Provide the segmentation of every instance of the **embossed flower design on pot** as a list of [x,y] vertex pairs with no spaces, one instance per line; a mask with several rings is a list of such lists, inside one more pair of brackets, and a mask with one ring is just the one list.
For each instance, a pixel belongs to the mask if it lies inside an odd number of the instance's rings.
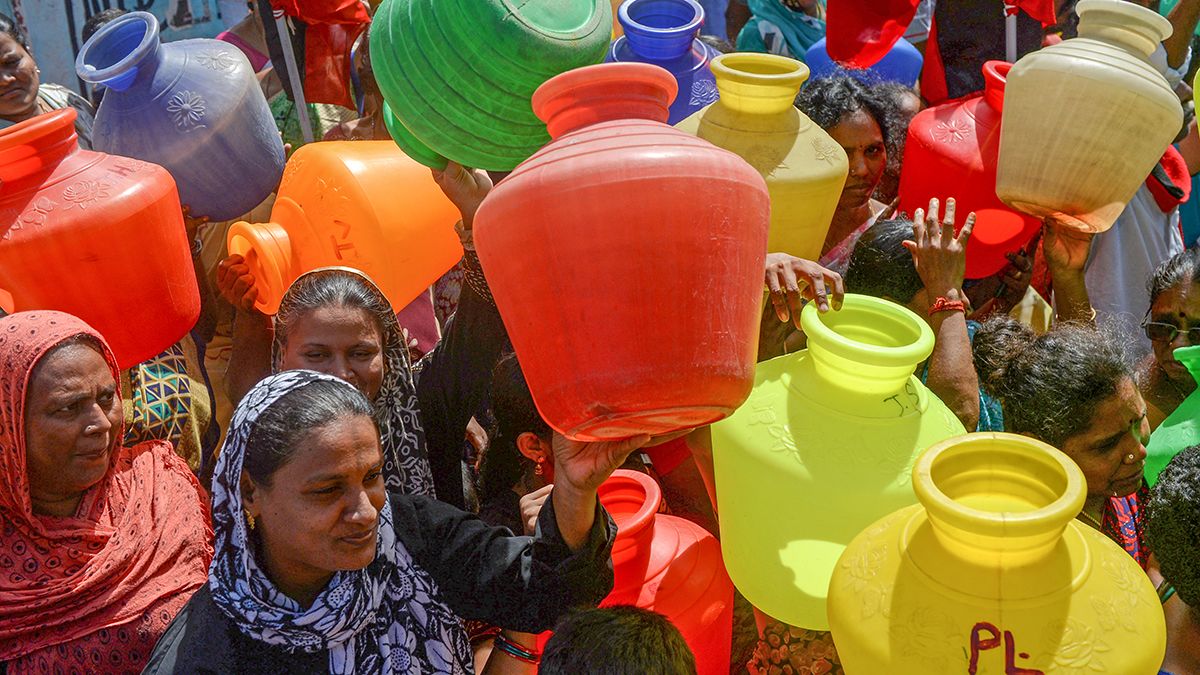
[[204,100],[199,94],[189,91],[179,91],[166,102],[166,109],[178,129],[185,132],[189,132],[195,129],[206,127],[201,123],[206,113],[206,104]]
[[715,82],[707,80],[693,81],[690,93],[689,100],[689,106],[701,106],[710,104],[718,100],[719,94]]
[[935,140],[941,143],[954,143],[966,140],[971,134],[971,129],[969,125],[965,120],[955,119],[948,122],[941,122],[934,127],[931,132]]
[[815,153],[815,157],[817,161],[823,161],[829,164],[834,164],[838,158],[838,147],[825,138],[817,137],[812,139],[812,143]]
[[887,553],[884,546],[880,545],[864,550],[850,560],[843,560],[840,565],[847,571],[842,586],[860,597],[861,619],[868,620],[878,615],[886,618],[890,616],[890,602],[888,589],[879,577],[879,573],[887,558]]
[[846,585],[858,594],[869,584],[876,583],[879,570],[885,558],[885,553],[882,546],[877,546],[863,551],[858,555],[849,560],[842,563],[847,572]]
[[233,69],[236,65],[236,61],[233,55],[225,51],[218,51],[207,52],[197,55],[197,62],[201,65],[212,70],[217,71],[227,72]]
[[1060,635],[1057,652],[1053,657],[1053,665],[1049,672],[1067,675],[1085,675],[1098,672],[1110,672],[1103,662],[1103,654],[1112,650],[1103,639],[1103,635],[1096,632],[1089,626],[1078,621],[1070,619],[1064,622],[1060,620],[1051,624],[1044,634],[1050,636]]
[[81,209],[85,209],[90,205],[109,196],[110,185],[104,181],[85,179],[76,182],[67,187],[62,194],[62,198],[68,202],[66,209],[77,206]]
[[36,199],[25,212],[21,214],[17,221],[9,230],[5,232],[3,239],[9,239],[12,231],[21,229],[22,226],[37,227],[45,224],[51,211],[55,209],[56,205],[53,201],[43,196]]
[[961,640],[954,622],[949,615],[938,609],[928,606],[922,607],[918,606],[908,611],[900,622],[893,624],[893,631],[900,651],[907,659],[916,659],[928,664],[931,672],[947,673],[965,671],[955,663],[950,663],[956,658],[948,655],[966,654],[962,651],[945,649],[947,644],[953,644]]

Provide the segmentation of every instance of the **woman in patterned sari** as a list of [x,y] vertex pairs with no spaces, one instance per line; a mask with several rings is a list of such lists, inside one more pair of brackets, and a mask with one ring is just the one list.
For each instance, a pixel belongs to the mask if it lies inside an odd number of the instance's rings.
[[[556,484],[539,517],[536,537],[519,537],[431,497],[388,492],[383,482],[383,460],[372,406],[360,391],[342,379],[308,370],[290,370],[268,377],[247,393],[236,410],[214,477],[213,505],[216,552],[208,583],[199,590],[164,635],[145,670],[149,673],[241,672],[422,673],[473,673],[470,654],[459,617],[504,623],[522,631],[543,631],[572,605],[597,603],[612,589],[611,552],[616,526],[597,500],[596,489],[627,456],[649,438],[589,444],[556,439]],[[517,651],[537,661],[531,647]]]
[[21,312],[0,319],[0,673],[139,673],[160,635],[196,588],[203,584],[212,555],[207,499],[188,467],[164,441],[122,445],[122,405],[114,356],[100,336],[80,320],[56,311]]

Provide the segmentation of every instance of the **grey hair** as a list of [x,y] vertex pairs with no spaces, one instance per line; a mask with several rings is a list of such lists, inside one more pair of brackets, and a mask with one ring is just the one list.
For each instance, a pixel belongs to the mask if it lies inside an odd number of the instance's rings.
[[1148,286],[1151,305],[1155,302],[1161,294],[1176,286],[1200,282],[1197,273],[1200,269],[1200,248],[1191,248],[1175,255],[1158,266],[1149,279]]
[[997,317],[987,321],[977,334],[974,343],[975,365],[984,390],[1002,402],[1005,430],[1032,436],[1061,449],[1065,441],[1082,432],[1090,425],[1098,405],[1116,393],[1119,383],[1126,379],[1136,382],[1137,378],[1122,342],[1108,332],[1089,325],[1066,324],[1040,336],[1010,317]]

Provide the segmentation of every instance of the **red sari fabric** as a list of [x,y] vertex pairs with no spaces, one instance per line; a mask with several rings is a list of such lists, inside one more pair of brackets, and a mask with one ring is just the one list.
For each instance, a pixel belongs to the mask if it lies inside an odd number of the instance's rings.
[[[85,493],[74,516],[62,518],[33,514],[26,468],[25,403],[31,375],[37,362],[54,347],[75,336],[89,335],[101,344],[114,380],[119,381],[115,359],[99,334],[77,318],[59,312],[22,312],[0,319],[0,662],[7,662],[8,672],[72,672],[109,673],[140,672],[159,636],[193,592],[206,581],[212,554],[212,534],[206,496],[186,464],[166,442],[143,443],[132,447],[115,447],[106,476]],[[119,443],[123,433],[115,429],[112,437]]]

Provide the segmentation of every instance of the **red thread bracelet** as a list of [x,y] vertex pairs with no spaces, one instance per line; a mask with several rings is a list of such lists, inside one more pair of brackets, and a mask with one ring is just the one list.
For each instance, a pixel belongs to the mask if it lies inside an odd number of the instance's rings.
[[931,316],[937,313],[945,311],[951,311],[966,312],[966,306],[963,301],[953,300],[943,296],[936,298],[927,313]]

